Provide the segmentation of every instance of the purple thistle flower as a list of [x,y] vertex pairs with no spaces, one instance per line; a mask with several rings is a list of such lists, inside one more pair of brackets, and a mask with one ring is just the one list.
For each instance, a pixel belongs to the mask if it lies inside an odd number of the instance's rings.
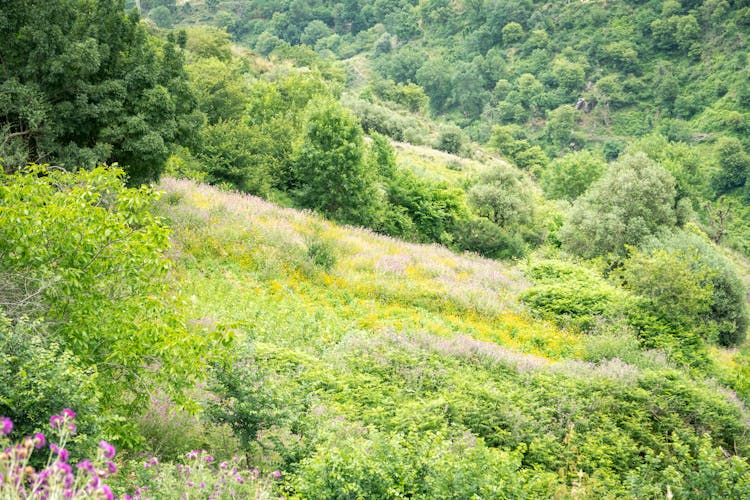
[[35,443],[35,447],[36,449],[40,449],[44,447],[46,443],[46,441],[45,437],[43,433],[36,433],[33,438]]
[[199,486],[201,487],[199,488],[205,488],[206,486],[205,482],[202,481]]
[[0,420],[0,436],[9,435],[13,428],[13,423],[11,419],[7,417],[1,417]]
[[107,461],[105,464],[110,474],[113,474],[117,472],[117,466],[111,461]]
[[100,441],[99,444],[100,448],[104,451],[104,457],[112,459],[115,455],[116,451],[114,446],[105,441]]
[[55,464],[57,468],[63,471],[67,474],[71,473],[71,468],[69,464],[62,462],[56,462],[56,464]]
[[77,432],[77,427],[75,423],[71,422],[68,424],[71,435],[75,435]]
[[106,500],[113,500],[114,496],[113,493],[110,488],[106,485],[102,485],[101,490],[102,493],[104,493]]
[[273,478],[276,479],[280,479],[282,475],[280,471],[276,470],[269,475]]
[[208,455],[204,457],[203,456],[203,460],[208,463],[213,462],[214,460],[214,458],[212,456]]
[[59,415],[54,415],[52,416],[51,416],[49,421],[50,425],[53,429],[58,429],[62,422],[62,417]]
[[83,469],[93,474],[94,472],[94,468],[92,464],[89,460],[84,460],[80,462],[75,466],[79,469]]
[[71,420],[75,419],[76,415],[71,409],[67,408],[66,408],[62,410],[61,415],[62,417],[66,417]]

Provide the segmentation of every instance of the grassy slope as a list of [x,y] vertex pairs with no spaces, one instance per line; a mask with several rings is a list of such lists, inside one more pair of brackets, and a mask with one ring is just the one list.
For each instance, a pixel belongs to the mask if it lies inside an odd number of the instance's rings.
[[[567,494],[583,480],[584,496],[610,495],[601,471],[616,475],[615,484],[632,474],[645,449],[662,450],[671,446],[669,428],[680,428],[695,437],[711,431],[717,446],[727,447],[748,434],[744,405],[710,381],[694,380],[678,373],[657,357],[634,365],[614,359],[597,364],[584,362],[587,339],[530,318],[517,298],[526,286],[522,274],[510,265],[470,255],[458,255],[438,246],[408,244],[361,229],[338,227],[313,214],[281,208],[254,197],[224,192],[190,182],[165,178],[160,187],[167,192],[162,210],[174,229],[176,276],[181,292],[190,298],[195,321],[232,328],[244,345],[252,345],[256,363],[273,373],[273,386],[290,410],[313,422],[301,440],[308,448],[290,481],[311,475],[342,447],[361,439],[365,428],[370,439],[387,439],[377,432],[406,433],[448,428],[469,430],[480,438],[473,445],[499,455],[512,450],[519,479],[543,496]],[[668,422],[653,418],[654,412],[670,415]],[[703,409],[697,418],[692,412],[693,400]],[[295,488],[305,496],[304,478]],[[656,475],[649,482],[660,484]]]

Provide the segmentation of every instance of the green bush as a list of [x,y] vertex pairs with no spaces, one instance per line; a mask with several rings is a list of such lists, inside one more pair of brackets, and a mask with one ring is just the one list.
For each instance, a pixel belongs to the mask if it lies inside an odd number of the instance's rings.
[[572,263],[554,260],[547,260],[531,264],[525,271],[536,283],[522,295],[523,302],[543,317],[554,320],[562,326],[591,332],[603,322],[620,320],[633,302],[633,298],[626,292],[612,285],[592,271]]

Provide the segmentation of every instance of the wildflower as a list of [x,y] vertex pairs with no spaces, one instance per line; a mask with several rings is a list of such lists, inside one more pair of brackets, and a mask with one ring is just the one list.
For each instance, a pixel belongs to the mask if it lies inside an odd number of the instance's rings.
[[35,434],[33,439],[35,444],[36,449],[40,449],[44,447],[46,443],[46,441],[45,437],[43,433],[38,433],[36,434]]
[[202,481],[199,486],[201,487],[199,488],[205,488],[206,486],[205,482]]
[[280,479],[282,475],[280,471],[276,470],[269,475],[273,478],[276,479]]
[[106,485],[102,485],[101,490],[102,493],[104,493],[106,500],[113,500],[114,496],[113,493],[110,488]]
[[210,463],[214,461],[214,458],[212,456],[208,455],[204,457],[203,456],[203,460],[208,463]]
[[110,474],[115,474],[113,473],[117,472],[117,466],[111,461],[107,461],[105,464]]
[[84,460],[80,462],[75,466],[79,469],[82,469],[87,471],[93,474],[94,472],[94,468],[92,464],[89,460]]
[[54,429],[58,429],[62,422],[62,417],[59,415],[52,415],[49,422],[51,427]]
[[67,462],[68,458],[68,453],[65,449],[58,447],[56,444],[52,443],[50,445],[50,450],[56,454],[58,455],[59,459],[63,462]]
[[8,435],[12,430],[13,428],[13,423],[11,419],[7,417],[3,417],[1,418],[0,419],[0,436]]
[[157,457],[152,457],[149,459],[149,463],[154,466],[158,465],[158,461]]
[[104,457],[112,459],[115,455],[115,447],[107,442],[105,441],[100,441],[99,444],[100,448],[104,451]]
[[66,417],[71,420],[75,419],[76,415],[71,409],[67,408],[66,408],[62,410],[61,415],[64,419]]

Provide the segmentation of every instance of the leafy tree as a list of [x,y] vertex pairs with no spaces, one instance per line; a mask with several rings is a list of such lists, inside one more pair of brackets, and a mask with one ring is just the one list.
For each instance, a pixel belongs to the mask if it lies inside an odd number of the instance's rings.
[[269,139],[263,134],[261,127],[247,125],[242,121],[229,120],[220,122],[205,128],[202,134],[201,147],[198,154],[199,159],[204,163],[207,173],[207,181],[214,183],[228,183],[235,188],[244,192],[259,195],[266,195],[272,183],[270,175],[271,165],[274,159],[267,156],[274,150],[265,142]]
[[504,26],[502,29],[502,38],[503,44],[507,46],[512,45],[519,42],[523,39],[524,33],[523,27],[519,23],[512,21]]
[[548,112],[547,121],[545,128],[545,132],[550,141],[559,147],[568,145],[572,138],[575,123],[577,115],[577,111],[570,105],[563,105],[553,110]]
[[312,101],[308,107],[308,115],[302,142],[295,156],[295,172],[299,179],[301,188],[298,197],[301,206],[316,210],[338,221],[345,223],[367,225],[372,219],[372,214],[376,200],[371,173],[367,172],[363,155],[364,150],[362,129],[351,114],[332,101],[318,99]]
[[231,66],[219,59],[212,57],[210,58],[202,58],[188,65],[186,69],[190,77],[191,83],[197,99],[198,107],[205,115],[209,124],[215,124],[221,120],[229,120],[238,119],[244,114],[248,99],[248,87],[243,77],[236,68]]
[[677,221],[675,211],[675,181],[672,175],[642,153],[623,156],[610,166],[606,173],[576,200],[560,233],[565,249],[587,258],[610,253],[625,255],[625,245],[637,245],[660,230],[673,228]]
[[148,16],[158,27],[168,29],[172,28],[174,23],[172,13],[166,6],[161,5],[154,8],[149,12]]
[[543,171],[540,181],[546,196],[552,199],[564,199],[572,202],[586,191],[590,185],[602,175],[607,166],[603,158],[588,151],[571,152],[560,158],[553,159]]
[[717,142],[716,149],[720,170],[715,176],[713,180],[714,187],[719,194],[725,193],[735,188],[743,186],[746,182],[747,177],[750,170],[750,156],[746,153],[742,144],[738,139],[731,137],[723,137]]
[[448,125],[441,127],[436,148],[454,154],[459,154],[461,151],[466,141],[466,137],[459,127],[452,125]]
[[518,228],[519,225],[529,223],[533,215],[533,198],[528,180],[508,166],[502,165],[496,165],[481,172],[478,183],[468,190],[467,197],[470,204],[478,214],[488,219],[501,227],[512,230]]
[[718,247],[713,244],[701,233],[693,227],[691,231],[678,231],[668,236],[648,241],[644,247],[645,251],[653,253],[660,250],[691,257],[683,260],[689,262],[694,273],[698,275],[706,274],[703,279],[705,288],[711,291],[710,298],[706,301],[707,311],[703,310],[702,325],[698,326],[701,335],[708,340],[727,346],[740,344],[744,341],[750,321],[747,300],[747,289],[735,265],[722,254]]
[[[168,230],[151,209],[157,195],[149,188],[132,189],[123,186],[123,170],[101,168],[70,174],[57,169],[32,167],[28,174],[0,175],[0,275],[10,280],[11,288],[19,292],[16,304],[34,304],[33,308],[15,312],[41,322],[50,334],[48,340],[75,356],[78,365],[89,372],[98,389],[102,415],[123,415],[141,406],[155,386],[160,386],[183,402],[182,391],[200,376],[201,366],[212,357],[210,345],[217,337],[185,328],[179,313],[183,304],[174,296],[167,279],[169,265],[165,255],[169,245]],[[49,343],[50,352],[59,350]],[[113,419],[111,425],[122,425]]]
[[[29,153],[28,161],[52,161],[72,167],[92,166],[101,161],[117,162],[125,167],[133,184],[157,179],[168,155],[170,144],[188,139],[201,124],[200,117],[194,114],[194,100],[182,68],[182,55],[173,44],[159,41],[148,35],[134,13],[126,14],[123,1],[87,0],[82,4],[76,0],[14,2],[3,10],[0,22],[0,80],[13,83],[11,91],[4,84],[0,104],[0,126],[9,126],[11,133],[23,138]],[[24,93],[30,93],[46,103],[35,111],[33,121],[24,116],[27,104],[17,101]]]

